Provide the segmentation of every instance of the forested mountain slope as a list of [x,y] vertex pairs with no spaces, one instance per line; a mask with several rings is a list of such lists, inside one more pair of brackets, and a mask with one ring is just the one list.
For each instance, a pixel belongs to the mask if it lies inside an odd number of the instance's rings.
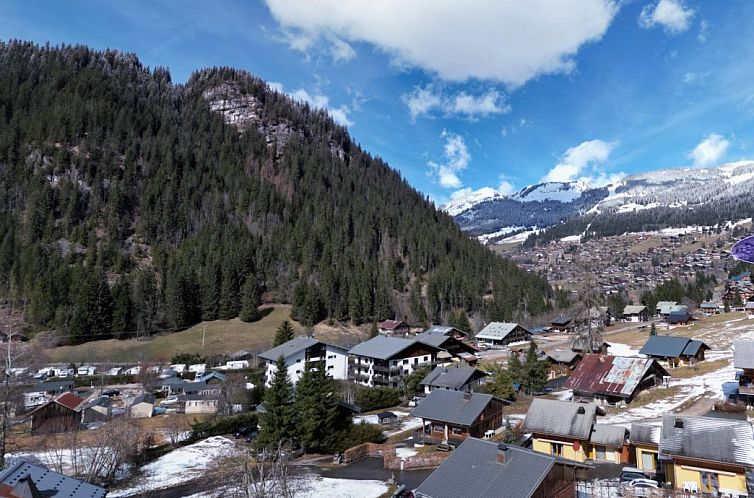
[[526,273],[467,238],[448,215],[441,212],[381,160],[366,153],[326,113],[292,101],[249,74],[227,68],[198,71],[185,85],[172,84],[168,70],[144,68],[135,56],[111,51],[99,52],[80,46],[42,47],[21,41],[0,44],[0,284],[3,295],[27,300],[29,318],[35,325],[60,329],[74,342],[107,337],[123,337],[164,328],[181,328],[198,321],[238,316],[243,303],[255,303],[260,295],[271,302],[293,302],[296,318],[307,324],[324,319],[364,321],[407,316],[412,320],[440,320],[452,310],[464,309],[491,319],[511,319],[518,314],[543,312],[551,290],[543,279]]

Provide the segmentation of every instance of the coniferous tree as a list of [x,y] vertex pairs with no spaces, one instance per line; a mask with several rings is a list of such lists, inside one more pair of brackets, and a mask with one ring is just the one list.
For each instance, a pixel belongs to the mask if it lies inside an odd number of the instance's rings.
[[516,353],[512,352],[511,353],[508,360],[508,372],[513,383],[523,384],[525,379],[525,373],[523,365]]
[[509,399],[513,397],[515,393],[513,386],[513,381],[510,374],[507,369],[500,368],[492,373],[492,381],[486,384],[485,387],[486,392],[502,399]]
[[547,360],[540,360],[537,355],[537,346],[532,340],[526,354],[526,362],[524,365],[524,387],[529,393],[543,389],[547,383],[548,377],[549,364]]
[[113,302],[112,323],[111,329],[113,337],[119,339],[126,338],[134,330],[133,315],[133,306],[130,294],[130,289],[127,281],[123,277],[115,283],[112,289]]
[[228,320],[238,316],[240,309],[239,289],[237,272],[228,266],[222,273],[222,280],[220,296],[219,309],[218,317],[223,320]]
[[289,377],[285,358],[281,355],[277,361],[277,367],[270,386],[264,392],[264,406],[266,410],[261,419],[261,431],[257,443],[261,448],[273,448],[281,445],[296,444],[298,420],[297,413],[294,407],[294,389]]
[[284,320],[278,327],[274,338],[273,347],[276,347],[280,345],[293,339],[294,337],[294,330],[291,324],[288,320]]
[[296,399],[294,405],[294,409],[298,419],[298,437],[306,452],[324,452],[329,451],[336,436],[336,430],[338,414],[337,401],[335,397],[336,388],[334,380],[326,374],[324,362],[318,362],[317,364],[307,363],[303,374],[296,386]]
[[253,322],[259,320],[261,317],[261,313],[259,309],[261,302],[255,277],[251,275],[247,277],[247,278],[244,284],[242,295],[242,301],[240,313],[240,319],[245,322]]
[[112,297],[103,272],[80,270],[76,282],[77,293],[73,305],[72,316],[69,329],[69,336],[71,341],[76,344],[97,338],[104,339],[109,338],[111,334],[112,312]]

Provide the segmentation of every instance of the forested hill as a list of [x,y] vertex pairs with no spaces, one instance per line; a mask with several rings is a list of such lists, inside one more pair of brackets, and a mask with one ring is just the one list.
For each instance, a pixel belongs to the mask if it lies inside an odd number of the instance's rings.
[[184,327],[203,319],[231,318],[260,300],[293,303],[295,317],[307,325],[324,319],[366,321],[405,316],[416,321],[440,320],[462,309],[487,319],[508,320],[548,308],[549,287],[543,279],[526,273],[467,238],[453,222],[381,160],[366,153],[326,113],[295,102],[245,72],[222,68],[199,71],[184,85],[172,84],[168,70],[144,68],[135,56],[112,51],[99,52],[80,46],[44,47],[22,42],[0,44],[0,287],[3,295],[28,300],[28,319],[36,325],[64,331],[73,342]]

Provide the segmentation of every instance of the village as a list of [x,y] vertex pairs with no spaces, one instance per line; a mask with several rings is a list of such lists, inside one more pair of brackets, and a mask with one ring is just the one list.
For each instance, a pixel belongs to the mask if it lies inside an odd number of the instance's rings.
[[[370,496],[450,497],[465,491],[478,496],[701,496],[747,497],[753,485],[754,439],[747,411],[754,403],[754,302],[731,308],[722,302],[692,310],[676,302],[660,302],[655,309],[629,304],[618,317],[606,307],[594,307],[586,324],[562,315],[534,331],[515,323],[491,322],[473,336],[453,326],[418,327],[396,319],[380,323],[376,335],[349,347],[308,335],[295,336],[266,351],[238,351],[209,362],[188,354],[175,357],[176,363],[119,363],[51,364],[12,370],[12,382],[24,393],[12,412],[13,428],[7,439],[12,464],[0,478],[0,486],[29,485],[21,477],[53,473],[71,489],[86,485],[94,496],[143,496],[146,491],[162,496],[183,496],[187,485],[201,496],[232,495],[232,484],[214,491],[211,476],[217,463],[253,451],[267,408],[258,392],[275,384],[282,359],[286,377],[294,387],[312,368],[320,369],[343,386],[339,407],[357,425],[376,426],[379,437],[328,455],[292,449],[285,459],[299,487],[296,496],[326,496],[307,492],[312,487],[346,495],[357,484]],[[734,278],[741,289],[749,289],[750,273]],[[121,434],[138,453],[119,450]],[[93,472],[100,476],[84,484],[78,479]],[[7,346],[26,337],[5,335]],[[504,374],[522,372],[505,386]]]

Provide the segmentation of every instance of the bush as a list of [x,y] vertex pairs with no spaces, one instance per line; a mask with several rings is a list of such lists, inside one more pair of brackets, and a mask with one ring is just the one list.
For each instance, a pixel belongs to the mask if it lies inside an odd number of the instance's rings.
[[395,406],[399,404],[401,400],[401,392],[397,389],[386,387],[362,387],[356,394],[355,400],[357,405],[361,407],[362,411],[368,411]]
[[363,424],[353,424],[348,431],[343,434],[342,438],[339,442],[337,450],[341,451],[366,442],[380,443],[385,440],[382,428],[376,424],[361,423]]
[[212,436],[236,433],[242,428],[251,426],[256,427],[258,423],[258,414],[250,411],[233,415],[216,417],[204,422],[197,422],[192,424],[190,440],[195,440]]

